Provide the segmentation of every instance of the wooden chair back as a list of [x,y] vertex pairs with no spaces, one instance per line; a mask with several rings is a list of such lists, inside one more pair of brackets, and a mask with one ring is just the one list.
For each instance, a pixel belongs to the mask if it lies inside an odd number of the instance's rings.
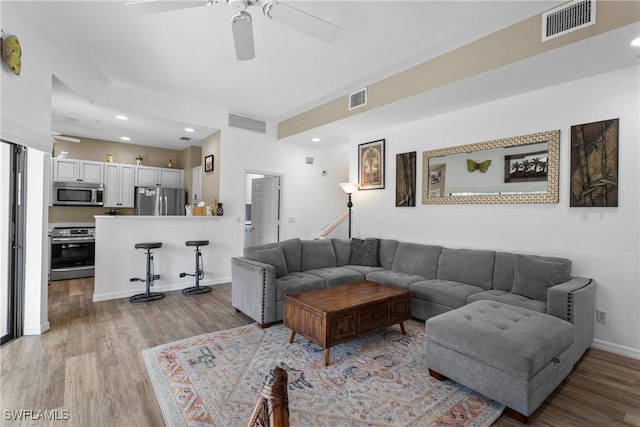
[[266,379],[259,399],[253,411],[249,422],[248,427],[289,427],[288,392],[288,376],[286,371],[280,367],[276,366],[270,372]]

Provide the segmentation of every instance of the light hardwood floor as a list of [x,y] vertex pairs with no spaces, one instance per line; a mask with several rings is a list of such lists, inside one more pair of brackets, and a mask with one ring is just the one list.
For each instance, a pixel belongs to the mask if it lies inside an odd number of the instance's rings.
[[[41,336],[23,337],[2,347],[0,355],[0,426],[164,426],[164,421],[141,356],[142,349],[196,335],[252,323],[251,319],[231,307],[229,284],[215,286],[212,293],[185,298],[178,292],[170,292],[164,299],[148,304],[133,304],[124,299],[92,303],[93,279],[51,282],[49,289],[49,320],[52,328]],[[529,426],[640,426],[640,361],[592,349],[567,379],[530,419]],[[65,410],[69,410],[69,419],[54,421],[31,419],[20,422],[8,419],[5,411],[21,409],[39,411],[49,410],[63,419]],[[495,424],[502,427],[522,425],[503,415]]]

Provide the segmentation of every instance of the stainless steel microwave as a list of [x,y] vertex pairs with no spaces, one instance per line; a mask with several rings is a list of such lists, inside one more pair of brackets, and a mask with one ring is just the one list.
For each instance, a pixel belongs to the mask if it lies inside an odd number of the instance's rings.
[[78,182],[65,182],[55,181],[52,187],[52,205],[82,206],[103,206],[104,189],[102,184]]

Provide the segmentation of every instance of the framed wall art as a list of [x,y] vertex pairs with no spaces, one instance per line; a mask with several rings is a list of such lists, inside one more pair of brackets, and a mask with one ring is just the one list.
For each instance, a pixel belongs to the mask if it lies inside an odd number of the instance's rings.
[[619,119],[611,119],[602,121],[571,126],[571,164],[570,187],[570,207],[618,207],[618,143]]
[[396,207],[415,207],[416,189],[416,157],[417,153],[415,151],[396,155]]
[[358,145],[358,166],[359,190],[381,189],[385,189],[385,159],[384,155],[385,149],[385,139],[378,140]]
[[214,155],[206,155],[204,159],[204,171],[207,172],[213,172],[214,170]]

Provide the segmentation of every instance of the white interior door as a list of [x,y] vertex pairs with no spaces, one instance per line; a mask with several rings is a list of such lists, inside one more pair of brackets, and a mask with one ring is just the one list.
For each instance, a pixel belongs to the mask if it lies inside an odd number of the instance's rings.
[[257,245],[279,241],[279,228],[280,224],[279,211],[280,177],[274,177],[257,178],[252,180],[251,211],[251,219],[253,230],[253,244]]
[[192,169],[192,188],[191,201],[198,201],[202,200],[202,192],[201,194],[202,188],[202,166],[197,166]]

